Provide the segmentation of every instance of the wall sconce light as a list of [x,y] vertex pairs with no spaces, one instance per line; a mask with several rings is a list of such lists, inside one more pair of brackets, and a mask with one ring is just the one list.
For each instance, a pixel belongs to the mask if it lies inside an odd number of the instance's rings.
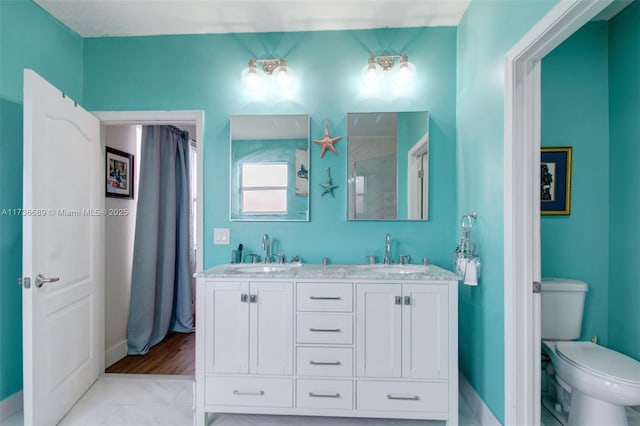
[[[288,66],[285,58],[273,59],[275,58],[263,59],[255,59],[251,58],[248,63],[248,67],[242,72],[241,77],[242,83],[248,90],[255,91],[260,91],[265,85],[265,80],[268,76],[273,78],[278,88],[284,90],[289,89],[293,83],[293,79],[291,70]],[[258,70],[258,64],[260,64],[262,69],[262,75]]]
[[[402,87],[406,86],[412,82],[416,74],[416,69],[414,65],[408,61],[408,57],[405,53],[397,55],[390,54],[376,55],[369,56],[368,63],[364,68],[362,72],[362,78],[365,85],[369,88],[375,88],[379,86],[382,80],[389,77],[393,79],[394,86]],[[398,59],[398,67],[394,69],[395,64]]]

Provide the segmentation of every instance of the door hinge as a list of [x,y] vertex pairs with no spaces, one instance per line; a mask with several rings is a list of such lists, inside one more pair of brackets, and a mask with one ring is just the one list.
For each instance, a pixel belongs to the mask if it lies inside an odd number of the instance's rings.
[[534,281],[532,287],[532,293],[535,294],[539,294],[541,291],[541,283],[536,281]]
[[31,281],[30,277],[19,277],[18,279],[18,283],[20,286],[25,288],[28,289],[31,287]]

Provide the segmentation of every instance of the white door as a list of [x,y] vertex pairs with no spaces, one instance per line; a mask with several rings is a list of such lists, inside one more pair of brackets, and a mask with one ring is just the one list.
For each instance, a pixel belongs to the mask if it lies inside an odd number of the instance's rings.
[[251,283],[250,288],[250,373],[258,374],[291,375],[293,371],[293,288],[291,283],[262,282],[260,283]]
[[208,373],[226,373],[245,374],[249,373],[249,282],[216,282],[206,284],[206,298],[204,310],[198,313],[206,316],[202,332],[205,337],[205,368]]
[[397,378],[401,377],[401,339],[402,301],[400,284],[357,284],[357,291],[357,375],[361,377],[382,377]]
[[448,285],[417,285],[403,284],[402,343],[402,376],[407,378],[436,379],[443,379],[448,377]]
[[[97,378],[104,363],[104,253],[103,248],[104,220],[103,151],[98,120],[30,69],[24,71],[23,242],[23,319],[24,417],[25,425],[54,425],[61,419]],[[57,281],[41,283],[39,276]]]

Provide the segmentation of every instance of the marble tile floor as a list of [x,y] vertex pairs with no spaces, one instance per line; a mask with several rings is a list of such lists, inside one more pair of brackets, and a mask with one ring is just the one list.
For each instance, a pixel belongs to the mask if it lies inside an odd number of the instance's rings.
[[[100,377],[60,423],[61,426],[193,426],[192,400],[193,396],[193,378],[189,376],[168,376],[109,374]],[[427,421],[335,418],[320,417],[225,414],[209,417],[209,426],[361,426],[432,426],[445,424],[440,421]],[[463,397],[460,396],[460,426],[480,426]],[[0,422],[0,426],[23,426],[23,416],[20,412]]]
[[[559,421],[543,406],[541,413],[541,422],[543,426],[563,426],[563,424]],[[628,426],[640,426],[640,411],[638,411],[640,407],[627,407],[626,410],[627,414]],[[610,425],[602,425],[605,426],[612,426]]]

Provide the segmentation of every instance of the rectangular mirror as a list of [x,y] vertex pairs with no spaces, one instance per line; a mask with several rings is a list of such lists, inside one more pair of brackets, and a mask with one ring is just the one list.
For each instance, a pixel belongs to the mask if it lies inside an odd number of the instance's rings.
[[230,221],[309,221],[309,134],[310,130],[309,115],[231,115],[230,180]]
[[348,220],[428,220],[428,183],[429,113],[425,111],[419,112],[393,112],[347,113],[348,211],[347,216]]

